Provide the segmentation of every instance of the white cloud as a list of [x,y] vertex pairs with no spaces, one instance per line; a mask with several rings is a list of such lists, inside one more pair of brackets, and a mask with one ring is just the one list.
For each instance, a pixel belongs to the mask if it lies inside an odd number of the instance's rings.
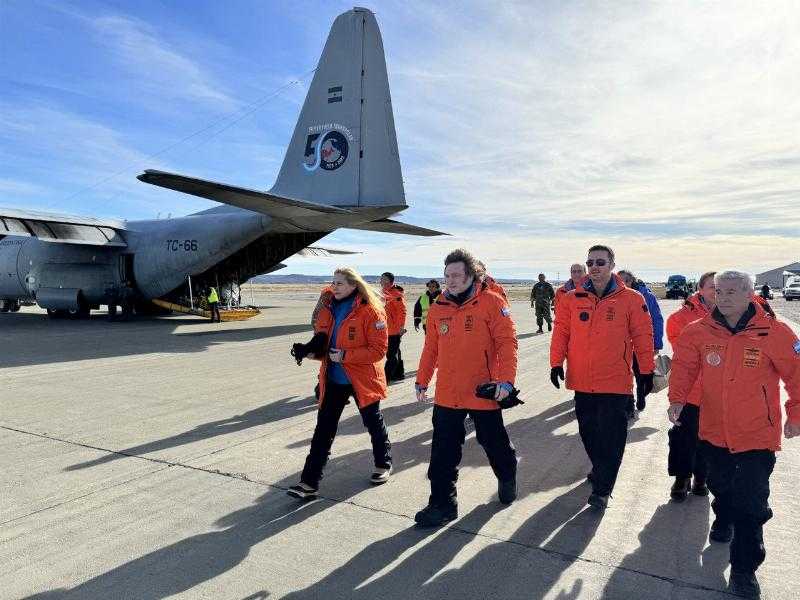
[[165,97],[189,98],[224,110],[229,110],[238,106],[238,102],[224,91],[221,86],[201,65],[161,38],[153,27],[146,23],[127,16],[115,15],[92,19],[90,23],[112,51],[116,59],[138,78],[137,89],[147,91],[154,96]]

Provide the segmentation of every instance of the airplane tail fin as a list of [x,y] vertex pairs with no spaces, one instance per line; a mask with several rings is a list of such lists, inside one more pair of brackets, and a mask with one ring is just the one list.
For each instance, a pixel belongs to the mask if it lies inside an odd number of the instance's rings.
[[276,182],[269,193],[282,197],[340,207],[395,206],[402,207],[406,205],[382,40],[374,14],[365,8],[356,8],[338,16],[333,23]]

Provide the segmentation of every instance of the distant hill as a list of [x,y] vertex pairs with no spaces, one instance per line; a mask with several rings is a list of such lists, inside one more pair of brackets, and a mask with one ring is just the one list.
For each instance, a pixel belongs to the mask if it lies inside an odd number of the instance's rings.
[[[331,275],[319,276],[315,275],[293,274],[268,274],[254,277],[250,280],[254,283],[269,284],[323,284],[329,282],[331,278]],[[395,283],[410,285],[423,285],[432,278],[436,278],[442,283],[443,277],[416,277],[401,275],[396,275]],[[498,279],[501,284],[532,284],[533,280],[517,279]],[[364,275],[365,279],[371,283],[376,283],[380,280],[380,275]]]

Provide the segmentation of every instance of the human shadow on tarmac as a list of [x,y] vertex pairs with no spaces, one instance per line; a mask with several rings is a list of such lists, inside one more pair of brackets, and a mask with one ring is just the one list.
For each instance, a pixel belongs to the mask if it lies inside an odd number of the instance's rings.
[[158,353],[171,353],[180,354],[204,352],[214,345],[233,342],[245,342],[298,334],[313,330],[309,324],[276,325],[259,327],[241,327],[236,325],[214,324],[217,329],[176,333],[178,325],[194,324],[205,326],[206,322],[196,319],[175,318],[138,320],[125,323],[109,323],[101,318],[84,321],[62,321],[37,323],[40,319],[37,314],[17,316],[19,323],[3,323],[4,343],[14,350],[5,352],[0,361],[2,367],[15,367]]
[[681,596],[675,589],[696,590],[707,597],[714,589],[724,594],[726,587],[724,572],[728,564],[728,546],[724,544],[708,544],[709,519],[710,505],[708,498],[690,496],[684,503],[668,502],[658,507],[649,521],[638,534],[639,547],[623,559],[607,583],[602,596],[603,600],[630,600],[632,589],[643,589],[641,585],[646,584],[648,597],[669,598]]
[[[368,546],[345,564],[315,584],[285,597],[292,600],[343,598],[355,600],[424,598],[437,599],[445,598],[476,599],[491,598],[528,600],[541,597],[556,584],[560,576],[577,558],[592,539],[603,515],[585,507],[586,486],[579,486],[557,497],[530,517],[508,540],[497,541],[484,537],[475,537],[492,517],[503,518],[496,502],[479,506],[429,540],[420,539],[420,532],[412,527]],[[459,566],[450,567],[462,551],[473,552],[469,547],[476,544],[485,546]],[[391,562],[416,546],[420,546],[388,571],[379,575]],[[575,594],[559,596],[565,600],[574,598],[582,587],[578,585]]]
[[[225,515],[214,524],[222,529],[188,537],[125,563],[70,589],[59,589],[31,596],[28,600],[107,600],[123,589],[130,598],[156,600],[185,592],[236,567],[249,555],[251,548],[369,489],[367,480],[373,460],[370,449],[331,459],[321,491],[327,498],[304,504],[285,495],[285,488],[297,482],[298,474],[289,475],[250,506]],[[525,592],[524,598],[531,598],[530,589],[549,589],[592,539],[600,517],[585,506],[589,486],[583,482],[535,513],[512,537],[512,543],[500,542],[483,549],[459,570],[438,574],[475,536],[444,531],[441,545],[425,546],[369,586],[381,585],[379,593],[365,594],[363,598],[407,598],[412,583],[418,582],[429,598],[489,596],[468,596],[476,590],[500,590],[491,597],[517,598],[508,594]],[[513,436],[519,432],[518,445],[549,448],[535,459],[521,462],[519,497],[583,479],[585,472],[583,453],[576,452],[577,434],[557,434],[553,431],[572,420],[570,400],[532,417],[509,424]],[[397,558],[403,547],[412,548],[433,533],[410,529],[381,542],[377,550],[389,548],[383,557],[362,550],[354,559],[376,574],[386,564]],[[430,430],[394,444],[396,471],[428,462]],[[494,500],[469,511],[455,526],[467,532],[477,532],[495,514],[502,515],[502,506]],[[480,448],[465,448],[464,462],[485,467],[480,477],[493,477]],[[261,547],[261,552],[282,552],[279,545]],[[540,566],[539,552],[554,556]],[[567,523],[550,541],[546,541],[563,523]],[[362,598],[360,589],[350,597]],[[562,600],[571,600],[575,595],[566,595]],[[453,596],[452,590],[460,590],[460,595]],[[416,573],[429,573],[424,579]],[[330,587],[325,597],[332,597]]]
[[177,447],[279,421],[316,410],[317,404],[314,396],[302,398],[290,396],[235,416],[199,425],[193,429],[173,436],[110,453],[95,459],[66,467],[63,471],[74,471],[96,466],[124,458],[140,456]]

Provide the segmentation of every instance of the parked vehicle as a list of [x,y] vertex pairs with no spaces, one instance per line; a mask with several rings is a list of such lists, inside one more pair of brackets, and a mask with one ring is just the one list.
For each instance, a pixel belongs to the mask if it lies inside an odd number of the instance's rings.
[[686,299],[693,291],[685,276],[681,275],[670,275],[666,283],[666,299]]
[[792,301],[790,300],[800,299],[800,281],[796,281],[789,284],[783,288],[783,295],[786,301]]

